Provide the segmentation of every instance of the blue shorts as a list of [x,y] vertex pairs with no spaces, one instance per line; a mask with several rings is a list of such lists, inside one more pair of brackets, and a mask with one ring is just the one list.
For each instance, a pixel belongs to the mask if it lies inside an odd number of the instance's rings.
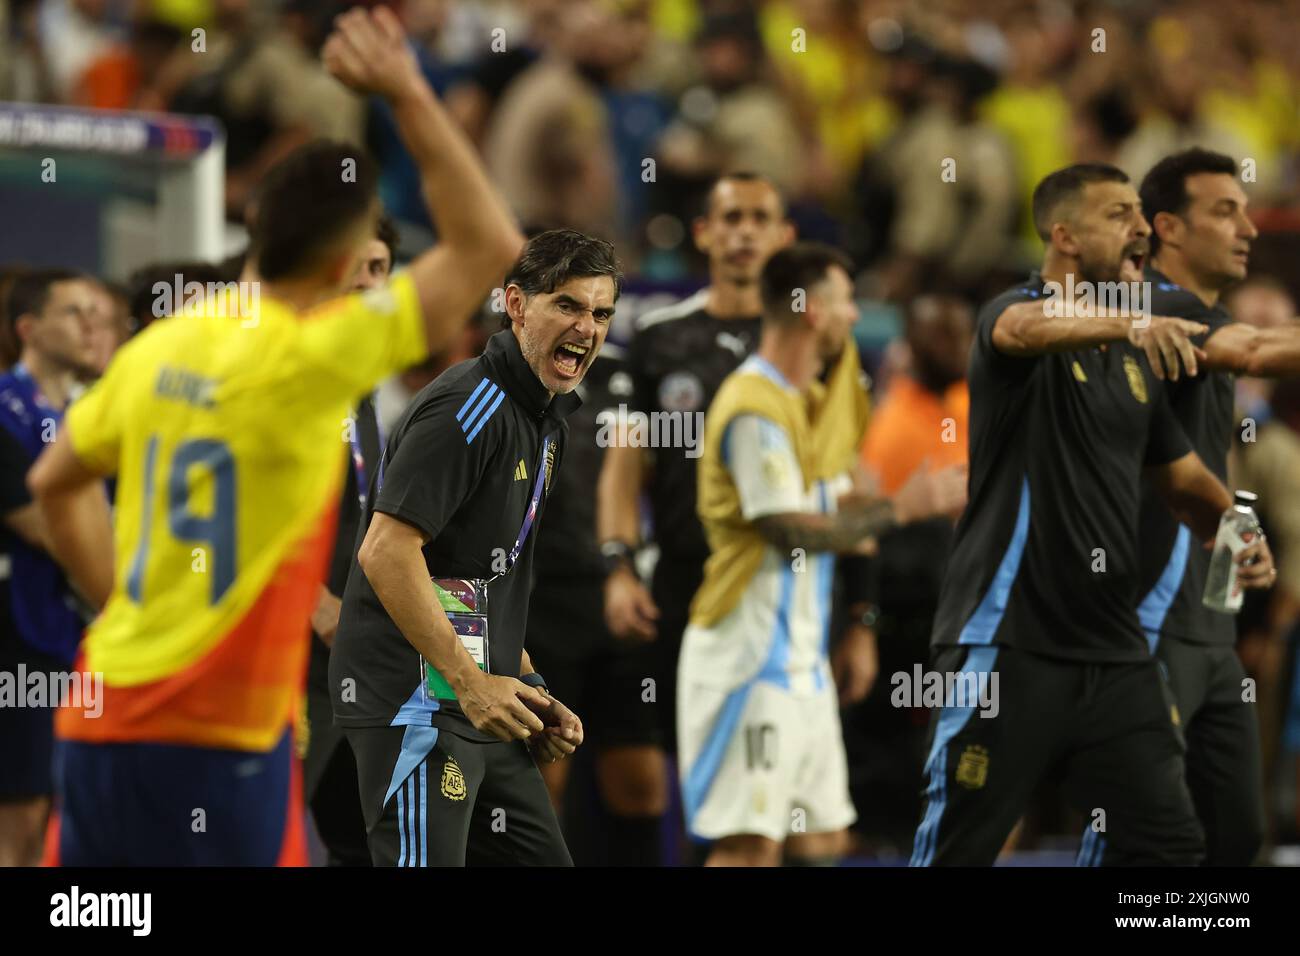
[[60,820],[59,863],[64,866],[272,866],[277,864],[285,834],[290,785],[291,734],[287,732],[273,751],[264,753],[148,743],[91,744],[74,741],[59,742],[56,763]]

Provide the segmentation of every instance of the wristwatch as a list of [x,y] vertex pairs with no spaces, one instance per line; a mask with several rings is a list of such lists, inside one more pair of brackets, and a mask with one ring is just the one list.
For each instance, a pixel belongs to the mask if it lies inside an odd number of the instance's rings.
[[881,613],[879,606],[871,603],[856,606],[850,613],[850,621],[854,625],[874,630]]
[[612,539],[600,544],[600,550],[604,572],[607,577],[620,567],[624,565],[635,572],[635,562],[636,548],[624,541],[616,539]]
[[549,690],[544,679],[540,673],[534,671],[524,675],[519,678],[525,685],[543,690],[549,694]]

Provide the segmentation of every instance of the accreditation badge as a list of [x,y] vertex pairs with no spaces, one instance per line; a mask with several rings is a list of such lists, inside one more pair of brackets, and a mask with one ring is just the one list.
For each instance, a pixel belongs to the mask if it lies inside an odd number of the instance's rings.
[[[435,579],[433,581],[442,608],[462,645],[482,672],[489,672],[490,663],[487,608],[486,581],[479,579]],[[423,686],[426,697],[442,700],[456,700],[456,694],[441,673],[421,657]]]

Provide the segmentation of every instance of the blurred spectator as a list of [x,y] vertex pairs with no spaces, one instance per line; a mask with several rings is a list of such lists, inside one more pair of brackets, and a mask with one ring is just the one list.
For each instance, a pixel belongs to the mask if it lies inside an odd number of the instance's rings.
[[1075,40],[1063,22],[1017,15],[1004,28],[1009,51],[1009,65],[1001,84],[981,106],[982,115],[1006,136],[1012,147],[1020,194],[1020,230],[1022,238],[1038,249],[1038,241],[1030,214],[1030,199],[1034,185],[1049,173],[1069,164],[1071,157],[1070,103],[1061,87],[1052,80],[1059,61]]
[[496,109],[502,96],[516,78],[537,60],[542,51],[555,45],[563,23],[563,0],[525,0],[526,27],[516,35],[503,27],[502,44],[491,45],[472,60],[460,80],[449,92],[446,99],[448,108],[474,142],[481,146],[486,136],[490,116]]
[[[1272,418],[1260,426],[1253,442],[1241,442],[1232,465],[1233,486],[1248,489],[1259,495],[1257,509],[1275,555],[1279,578],[1264,602],[1263,612],[1247,619],[1254,622],[1241,635],[1238,648],[1244,666],[1257,683],[1257,699],[1260,706],[1261,751],[1266,785],[1271,785],[1281,757],[1286,756],[1292,775],[1300,771],[1295,761],[1300,752],[1300,712],[1295,711],[1300,690],[1296,673],[1300,667],[1300,379],[1277,383],[1271,399]],[[1300,832],[1300,799],[1293,820],[1296,830],[1286,835],[1293,838]]]
[[158,110],[166,108],[169,92],[166,84],[169,65],[182,45],[182,33],[174,25],[154,20],[145,20],[135,25],[129,44],[116,44],[105,54],[92,63],[83,74],[74,96],[77,104],[99,108],[124,109],[128,108]]
[[1137,182],[1162,157],[1196,146],[1236,157],[1254,156],[1258,161],[1257,174],[1260,192],[1267,192],[1276,175],[1272,157],[1250,150],[1242,137],[1219,115],[1210,115],[1205,108],[1204,97],[1213,79],[1200,58],[1207,51],[1196,40],[1193,24],[1176,16],[1165,16],[1154,21],[1149,28],[1146,65],[1150,72],[1149,102],[1138,128],[1120,150],[1117,164]]
[[[72,664],[85,619],[61,570],[48,554],[46,524],[26,491],[25,474],[46,444],[54,439],[64,411],[77,386],[76,375],[92,361],[87,329],[93,305],[92,283],[76,273],[63,270],[37,270],[20,275],[9,290],[7,319],[21,345],[20,361],[0,378],[0,552],[5,579],[0,586],[0,670],[46,675],[49,680]],[[53,707],[0,707],[0,820],[0,865],[35,865],[38,861],[53,785]]]
[[164,307],[176,298],[174,289],[182,289],[183,299],[189,297],[185,287],[191,283],[198,283],[206,287],[210,283],[220,283],[238,281],[240,269],[223,264],[178,261],[152,264],[139,269],[130,276],[126,285],[127,320],[130,334],[138,333],[156,319],[166,317],[171,310]]
[[900,115],[900,123],[876,156],[875,172],[892,198],[880,296],[900,302],[942,279],[975,293],[982,278],[1006,258],[1010,233],[1017,210],[1016,180],[1010,149],[999,131],[975,118],[974,104],[995,84],[995,76],[972,60],[956,61],[920,41],[906,42],[890,62],[888,89]]
[[[965,379],[973,329],[972,308],[962,299],[926,294],[908,305],[904,335],[911,361],[907,374],[896,374],[868,425],[862,451],[862,465],[878,481],[880,495],[893,495],[916,471],[967,463],[969,395]],[[889,698],[895,686],[882,678],[862,704],[844,713],[844,725],[850,765],[850,786],[861,816],[858,828],[878,850],[906,855],[920,812],[919,780],[924,757],[924,741],[929,715],[916,709],[892,707]],[[952,536],[952,521],[939,517],[882,535],[873,568],[879,604],[877,626],[880,674],[907,673],[928,660],[930,633]]]
[[0,267],[0,371],[6,371],[18,361],[21,346],[8,320],[8,301],[10,290],[18,278],[29,270],[21,266]]
[[[1296,321],[1296,305],[1287,289],[1281,282],[1267,275],[1251,276],[1226,295],[1225,304],[1235,321],[1261,328],[1275,328]],[[1245,415],[1261,423],[1270,416],[1269,398],[1275,385],[1274,380],[1241,376],[1235,381],[1235,399],[1237,408]]]
[[541,59],[518,75],[503,94],[485,136],[484,153],[491,175],[527,230],[566,227],[609,238],[615,233],[618,179],[609,118],[597,84],[588,77],[608,74],[623,51],[609,34],[614,18],[593,0],[571,0],[561,12],[562,23]]
[[723,173],[746,168],[767,177],[784,195],[794,192],[803,184],[802,153],[799,132],[789,107],[776,88],[762,81],[763,59],[762,41],[752,16],[732,15],[706,20],[694,43],[703,73],[703,83],[687,90],[680,99],[677,114],[659,142],[660,169],[696,184],[710,183]]
[[862,452],[863,465],[878,479],[882,495],[892,496],[918,468],[935,469],[968,461],[967,433],[969,394],[965,379],[971,343],[973,316],[968,302],[951,296],[925,295],[910,301],[906,314],[904,336],[911,359],[907,374],[895,376],[869,425]]
[[1112,87],[1083,101],[1075,103],[1072,116],[1072,161],[1080,163],[1102,163],[1114,165],[1123,142],[1136,130],[1137,117],[1123,90]]
[[90,363],[80,373],[83,380],[88,381],[97,378],[103,374],[116,351],[130,336],[130,321],[126,290],[116,285],[93,281],[89,284],[91,289],[91,307],[87,321],[87,333],[91,355]]
[[[1292,730],[1287,715],[1289,701],[1295,707],[1299,691],[1295,663],[1300,663],[1300,502],[1300,380],[1272,382],[1240,376],[1236,384],[1237,407],[1244,414],[1242,436],[1231,459],[1232,486],[1247,489],[1259,495],[1258,511],[1273,548],[1279,575],[1275,588],[1248,604],[1242,616],[1238,651],[1248,672],[1256,681],[1260,716],[1261,747],[1266,787],[1272,785],[1280,758],[1293,762],[1300,751],[1300,724]],[[1264,275],[1248,279],[1230,293],[1225,302],[1234,320],[1265,329],[1297,322],[1295,302],[1281,283]],[[1292,774],[1300,769],[1298,764],[1288,767]],[[1296,832],[1300,832],[1300,816],[1296,817]],[[1253,434],[1245,428],[1253,421]]]
[[43,64],[48,71],[48,78],[55,96],[65,102],[77,100],[87,70],[104,57],[114,55],[120,44],[121,35],[109,22],[109,0],[42,0],[35,17],[35,23],[41,46]]
[[[427,229],[432,228],[424,202],[418,170],[401,140],[391,108],[381,97],[372,97],[367,104],[365,141],[380,166],[380,201],[396,219],[417,224]],[[446,26],[451,4],[446,0],[409,0],[398,8],[403,24],[414,44],[416,55],[425,78],[438,96],[443,97],[460,76],[461,70],[443,60],[436,52],[440,36]]]
[[858,29],[858,5],[850,0],[776,0],[760,6],[760,27],[767,54],[775,65],[782,89],[790,99],[801,130],[807,177],[800,194],[825,199],[840,195],[868,148],[883,136],[891,124],[890,110],[879,95],[880,67]]
[[361,143],[364,104],[325,72],[317,56],[333,3],[314,4],[307,0],[287,0],[276,16],[261,15],[262,6],[249,0],[217,0],[215,26],[206,36],[203,50],[195,51],[192,45],[182,45],[177,55],[185,78],[169,105],[174,112],[215,115],[226,128],[226,201],[228,213],[238,219],[258,182],[271,166],[309,138],[323,137]]
[[38,18],[41,0],[14,0],[13,4],[0,4],[0,99],[39,102],[54,98],[53,84],[38,25]]

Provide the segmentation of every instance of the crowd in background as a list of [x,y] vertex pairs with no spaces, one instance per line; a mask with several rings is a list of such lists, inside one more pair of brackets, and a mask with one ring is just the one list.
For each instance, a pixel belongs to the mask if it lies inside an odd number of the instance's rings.
[[[1114,162],[1136,180],[1160,157],[1195,144],[1239,158],[1260,237],[1251,258],[1252,278],[1227,303],[1236,320],[1266,326],[1295,318],[1300,275],[1300,46],[1293,42],[1300,0],[1223,5],[1202,0],[1110,3],[938,0],[394,0],[431,83],[482,152],[490,172],[528,230],[568,226],[614,240],[628,272],[653,280],[703,282],[703,263],[689,232],[707,187],[724,170],[755,170],[779,186],[800,236],[827,240],[851,254],[863,308],[899,316],[892,343],[865,351],[878,413],[863,453],[887,492],[946,449],[919,441],[947,417],[966,414],[962,375],[975,304],[1033,269],[1042,251],[1028,220],[1029,191],[1046,173],[1075,161]],[[334,14],[353,4],[319,0],[15,0],[0,11],[0,100],[216,115],[226,128],[226,214],[241,221],[264,173],[297,145],[322,136],[364,144],[381,162],[383,205],[401,226],[400,257],[434,240],[412,166],[385,106],[360,100],[326,75],[317,55]],[[1237,382],[1239,411],[1259,427],[1234,453],[1239,486],[1257,489],[1282,576],[1276,593],[1247,604],[1239,651],[1260,686],[1273,839],[1300,838],[1297,780],[1300,726],[1292,701],[1300,663],[1300,383]],[[844,716],[863,850],[904,853],[919,812],[919,771],[927,712],[890,707],[888,675],[923,660],[941,573],[945,529],[933,527],[897,535],[881,549],[880,675],[870,693]],[[121,342],[149,321],[152,281],[173,274],[171,263],[153,273],[85,279],[79,379],[92,381]],[[459,347],[391,385],[380,417],[395,418],[407,397],[452,359],[475,353],[487,326],[474,326]],[[1035,834],[1079,832],[1047,796],[1019,839],[1032,847]],[[5,308],[0,353],[5,369],[39,344],[22,339]],[[237,261],[186,276],[200,281],[237,278]],[[19,269],[0,268],[0,302]]]
[[[631,269],[667,276],[698,270],[685,229],[701,190],[723,169],[748,168],[772,177],[788,198],[802,235],[836,242],[865,270],[863,290],[898,302],[940,281],[977,293],[1037,255],[1027,213],[1028,195],[1041,176],[1072,161],[1109,161],[1138,177],[1159,157],[1195,143],[1251,162],[1252,201],[1293,226],[1300,193],[1300,53],[1290,39],[1300,8],[1295,1],[1237,3],[1230,18],[1210,0],[1153,3],[867,0],[405,0],[394,4],[417,43],[426,74],[483,151],[495,178],[529,227],[569,226],[616,240]],[[425,223],[413,172],[383,107],[358,100],[326,76],[316,55],[340,0],[15,0],[0,40],[0,99],[214,114],[227,126],[227,204],[237,218],[262,172],[296,144],[318,135],[366,143],[384,164],[385,202],[397,218]],[[931,159],[936,153],[953,161],[946,171]]]

